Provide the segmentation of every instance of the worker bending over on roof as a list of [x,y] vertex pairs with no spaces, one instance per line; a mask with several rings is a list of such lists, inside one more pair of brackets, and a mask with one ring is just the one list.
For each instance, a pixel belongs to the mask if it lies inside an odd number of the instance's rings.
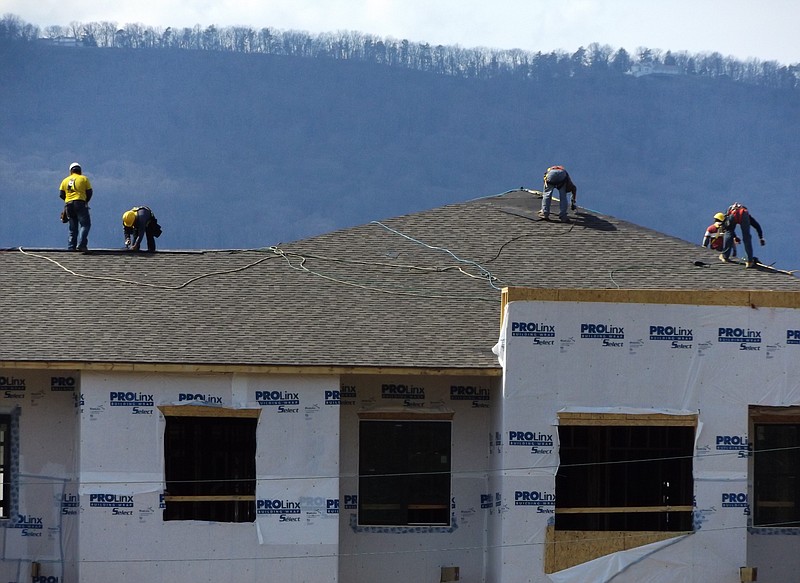
[[748,209],[742,204],[736,202],[728,208],[723,224],[724,234],[723,252],[719,257],[723,262],[727,262],[731,254],[734,243],[736,225],[740,225],[742,233],[741,238],[743,241],[745,249],[745,267],[750,268],[754,267],[757,260],[753,253],[752,243],[750,229],[751,225],[757,232],[761,247],[765,245],[762,228],[755,218],[750,215]]
[[125,212],[122,217],[126,248],[133,251],[139,251],[141,246],[142,241],[146,236],[147,242],[147,252],[155,252],[156,248],[155,238],[161,235],[162,230],[150,208],[145,206],[137,207]]
[[569,223],[568,210],[568,201],[567,194],[571,192],[572,196],[571,209],[575,210],[576,206],[577,188],[572,181],[570,176],[563,166],[553,166],[548,168],[544,175],[544,183],[541,209],[538,214],[543,219],[548,220],[549,218],[552,196],[554,190],[558,192],[559,200],[559,218],[562,222]]

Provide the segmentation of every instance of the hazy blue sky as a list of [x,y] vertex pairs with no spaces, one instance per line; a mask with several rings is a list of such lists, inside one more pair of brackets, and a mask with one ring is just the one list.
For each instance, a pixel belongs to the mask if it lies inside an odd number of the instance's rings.
[[752,57],[764,61],[774,60],[784,64],[800,63],[800,43],[797,32],[800,21],[800,0],[510,0],[297,0],[158,0],[151,2],[139,0],[0,0],[0,14],[13,14],[42,27],[73,22],[95,22],[138,23],[155,27],[175,27],[243,25],[255,29],[265,27],[314,33],[344,30],[358,31],[383,37],[466,47],[517,48],[533,51],[573,50],[594,42],[634,52],[639,47],[696,53],[715,52],[745,60]]

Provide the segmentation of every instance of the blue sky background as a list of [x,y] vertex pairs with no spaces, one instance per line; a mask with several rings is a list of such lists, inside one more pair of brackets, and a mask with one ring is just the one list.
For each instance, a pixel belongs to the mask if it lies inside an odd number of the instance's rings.
[[800,21],[800,2],[793,0],[674,0],[659,2],[648,0],[499,0],[490,3],[485,0],[160,0],[154,3],[135,0],[116,0],[112,2],[88,0],[0,0],[0,14],[13,14],[41,27],[81,22],[137,23],[155,27],[177,27],[241,25],[256,29],[266,27],[315,33],[349,30],[398,39],[437,44],[549,52],[558,49],[570,52],[594,42],[634,52],[639,47],[695,53],[714,52],[744,60],[776,61],[782,64],[800,63],[800,43],[797,39],[797,28]]

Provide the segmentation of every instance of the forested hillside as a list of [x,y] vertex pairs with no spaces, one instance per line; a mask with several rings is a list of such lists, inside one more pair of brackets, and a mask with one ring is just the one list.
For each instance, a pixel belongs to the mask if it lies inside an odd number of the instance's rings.
[[264,54],[365,62],[470,78],[486,78],[507,77],[540,81],[555,77],[569,77],[604,74],[618,75],[645,70],[657,70],[663,73],[725,78],[773,88],[800,88],[800,62],[789,65],[755,59],[743,61],[714,52],[692,54],[687,52],[637,47],[633,56],[626,49],[593,43],[570,54],[560,49],[547,52],[531,52],[518,49],[468,48],[386,38],[355,31],[316,34],[265,27],[258,30],[243,26],[220,27],[195,25],[191,28],[154,27],[136,23],[119,24],[115,22],[72,22],[67,26],[51,25],[43,31],[12,15],[4,15],[0,22],[0,39],[19,40],[45,40],[61,44],[74,44],[84,47],[193,50]]
[[[546,69],[546,55],[520,55],[517,68],[492,62],[491,51],[477,51],[489,60],[457,60],[460,49],[431,51],[431,61],[393,63],[377,58],[332,58],[328,53],[291,53],[166,45],[122,46],[82,36],[81,47],[40,40],[20,34],[0,39],[0,61],[6,81],[0,88],[0,177],[3,182],[0,246],[63,247],[67,231],[57,218],[60,207],[56,189],[70,162],[81,161],[95,188],[90,248],[121,246],[120,214],[134,204],[150,204],[165,228],[160,243],[165,248],[261,247],[391,216],[496,193],[521,186],[540,189],[543,169],[554,163],[566,164],[579,187],[579,204],[698,243],[712,215],[735,200],[746,203],[765,228],[767,244],[758,255],[789,269],[800,268],[800,235],[783,227],[784,218],[797,216],[796,178],[800,175],[800,101],[795,68],[750,62],[752,77],[736,79],[734,62],[722,58],[723,73],[710,75],[668,63],[663,52],[642,50],[626,66],[660,64],[668,74],[630,75],[613,66],[621,52],[607,50],[603,68],[587,57],[570,58],[571,70],[557,52]],[[483,62],[483,69],[463,65],[470,62]],[[435,63],[451,63],[446,71]]]

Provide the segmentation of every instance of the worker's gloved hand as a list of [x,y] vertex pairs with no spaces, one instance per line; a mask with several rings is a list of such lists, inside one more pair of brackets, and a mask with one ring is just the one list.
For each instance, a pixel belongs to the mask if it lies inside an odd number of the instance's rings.
[[574,211],[576,210],[576,204],[573,202],[571,205],[571,210]]
[[128,238],[125,239],[125,244],[126,248],[130,247],[131,242],[132,241]]
[[760,245],[763,246],[765,245],[765,241],[764,238],[761,238],[760,241]]
[[735,244],[736,243],[738,244],[741,243],[741,241],[738,237],[734,237]]

